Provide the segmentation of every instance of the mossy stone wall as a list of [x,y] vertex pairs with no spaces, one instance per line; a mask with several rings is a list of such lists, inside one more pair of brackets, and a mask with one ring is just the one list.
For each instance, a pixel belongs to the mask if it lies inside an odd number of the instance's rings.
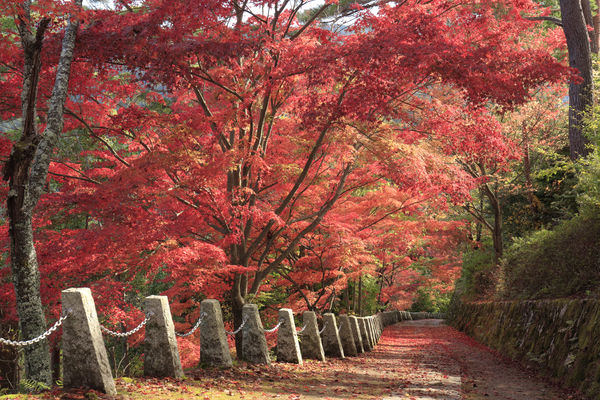
[[600,399],[600,300],[593,300],[554,299],[550,300],[462,303],[455,304],[448,319],[452,325],[483,343],[512,358],[535,363],[544,370],[563,381],[566,386],[576,387],[592,399]]

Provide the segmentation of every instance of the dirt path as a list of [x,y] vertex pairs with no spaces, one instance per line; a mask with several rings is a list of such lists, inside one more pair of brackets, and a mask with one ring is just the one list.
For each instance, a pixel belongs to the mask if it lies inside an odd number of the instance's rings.
[[[186,371],[187,378],[182,381],[165,379],[123,378],[116,380],[120,400],[138,400],[151,398],[155,400],[197,399],[208,400],[226,400],[233,399],[256,400],[272,399],[301,400],[383,399],[392,400],[480,400],[484,399],[505,400],[556,400],[579,399],[571,393],[554,388],[542,378],[534,376],[516,365],[502,360],[487,348],[438,320],[406,321],[386,328],[376,348],[371,352],[344,359],[329,359],[325,362],[307,360],[303,365],[274,363],[270,366],[247,365],[236,361],[234,368],[226,370],[195,369]],[[99,392],[91,394],[81,390],[66,392],[59,388],[35,397],[37,399],[67,399],[104,398]],[[34,396],[0,396],[0,400],[11,399],[30,399]]]
[[399,379],[399,388],[388,399],[414,399],[419,400],[442,399],[452,400],[456,399],[473,400],[485,399],[506,400],[562,400],[579,398],[573,393],[555,388],[544,379],[514,364],[502,360],[492,351],[450,327],[443,325],[441,320],[423,320],[419,321],[408,321],[389,328],[382,344],[389,347],[388,351],[395,353],[405,371]]

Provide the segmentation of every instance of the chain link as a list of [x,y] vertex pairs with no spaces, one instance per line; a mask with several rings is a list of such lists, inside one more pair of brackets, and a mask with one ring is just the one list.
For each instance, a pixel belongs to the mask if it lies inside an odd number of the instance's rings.
[[110,330],[104,326],[100,325],[101,330],[105,333],[111,336],[116,337],[124,338],[132,335],[141,329],[147,323],[150,318],[150,317],[155,314],[153,312],[149,312],[146,316],[145,318],[138,326],[127,332],[117,332]]
[[328,321],[327,323],[326,321],[323,327],[319,332],[319,335],[321,335],[325,330],[328,325]]
[[176,336],[181,337],[186,337],[191,335],[199,328],[203,321],[203,319],[206,315],[206,313],[202,311],[196,323],[190,331],[184,334],[176,332],[175,331]]
[[241,330],[245,325],[247,321],[247,317],[245,318],[244,318],[241,325],[234,331],[224,331],[228,334],[231,335],[235,335],[241,331]]
[[65,313],[46,331],[37,337],[35,338],[24,341],[15,341],[7,339],[0,338],[0,344],[4,344],[9,346],[18,347],[25,347],[37,343],[42,340],[46,338],[59,328],[71,312],[70,308],[66,313]]
[[272,333],[276,331],[283,323],[285,321],[281,320],[280,320],[276,326],[271,329],[263,329],[265,333]]
[[297,331],[297,334],[302,334],[305,330],[307,328],[308,324],[305,324],[301,329]]

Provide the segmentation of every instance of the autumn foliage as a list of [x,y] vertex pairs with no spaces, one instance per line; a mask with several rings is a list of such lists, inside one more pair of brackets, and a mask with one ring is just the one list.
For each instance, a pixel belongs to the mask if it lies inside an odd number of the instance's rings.
[[[466,237],[461,222],[452,220],[451,207],[463,204],[485,176],[473,177],[460,162],[503,163],[517,157],[515,143],[505,135],[491,106],[509,109],[526,101],[534,87],[564,80],[569,71],[554,59],[534,23],[522,17],[539,11],[531,0],[455,2],[449,0],[381,2],[377,9],[353,7],[352,20],[342,31],[311,18],[298,19],[301,11],[278,1],[222,1],[145,0],[131,4],[116,2],[116,9],[84,10],[66,108],[64,134],[51,166],[47,192],[41,199],[35,221],[43,300],[53,318],[59,314],[60,289],[76,286],[91,286],[100,314],[112,322],[122,321],[132,324],[142,317],[137,307],[143,295],[166,293],[182,330],[195,320],[200,299],[222,299],[239,323],[240,306],[265,294],[278,293],[272,304],[288,304],[298,311],[305,309],[327,310],[350,282],[368,274],[381,280],[381,302],[392,307],[408,307],[419,284],[447,291],[457,274],[457,246]],[[0,38],[0,113],[5,122],[19,117],[20,105],[16,33],[10,27]],[[53,67],[58,60],[59,28],[44,48],[38,117],[43,120]],[[0,296],[5,316],[15,318],[11,281],[7,268],[0,270]],[[4,125],[0,149],[4,158],[9,154],[14,132]],[[40,2],[40,13],[50,13],[59,27],[62,6],[53,11]],[[0,3],[5,16],[15,15],[11,0]],[[3,224],[4,246],[9,235]]]

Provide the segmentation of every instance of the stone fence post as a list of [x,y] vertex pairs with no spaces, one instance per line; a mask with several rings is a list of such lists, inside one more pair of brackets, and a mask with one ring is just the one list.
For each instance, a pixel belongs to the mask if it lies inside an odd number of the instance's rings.
[[284,308],[279,310],[278,315],[278,319],[281,324],[278,329],[277,344],[276,350],[278,362],[286,362],[299,364],[303,363],[299,344],[298,340],[298,336],[294,322],[292,310]]
[[323,316],[323,332],[321,336],[324,350],[325,354],[332,357],[344,358],[344,353],[342,345],[340,339],[337,326],[336,319],[333,313],[325,313]]
[[63,384],[65,388],[72,388],[85,387],[101,391],[110,396],[116,396],[117,392],[112,375],[93,299],[89,288],[72,288],[62,291],[62,304],[63,310],[70,310],[70,314],[63,323],[62,347],[63,357]]
[[357,352],[361,353],[365,352],[361,335],[360,329],[358,323],[358,318],[355,316],[349,316],[350,324]]
[[372,345],[365,317],[357,317],[358,321],[361,335],[363,343],[363,347],[365,351],[369,351],[372,350]]
[[164,377],[183,378],[184,374],[182,369],[174,327],[167,296],[149,296],[144,299],[143,308],[146,314],[149,318],[145,328],[144,355],[144,375],[152,377]]
[[201,311],[205,315],[200,330],[200,340],[201,344],[200,355],[200,362],[202,366],[225,368],[231,368],[233,365],[228,343],[224,327],[221,308],[219,302],[214,299],[206,299],[201,302]]
[[243,318],[246,322],[244,327],[242,330],[242,351],[241,358],[246,361],[257,364],[270,364],[271,362],[268,351],[264,330],[256,304],[245,304],[242,309],[242,314]]
[[303,319],[304,331],[300,335],[300,346],[302,355],[304,358],[315,359],[321,361],[325,361],[325,356],[322,344],[315,312],[311,311],[305,311],[303,314]]
[[339,334],[345,356],[357,356],[357,349],[354,340],[349,318],[346,314],[342,314],[338,316],[339,322]]

